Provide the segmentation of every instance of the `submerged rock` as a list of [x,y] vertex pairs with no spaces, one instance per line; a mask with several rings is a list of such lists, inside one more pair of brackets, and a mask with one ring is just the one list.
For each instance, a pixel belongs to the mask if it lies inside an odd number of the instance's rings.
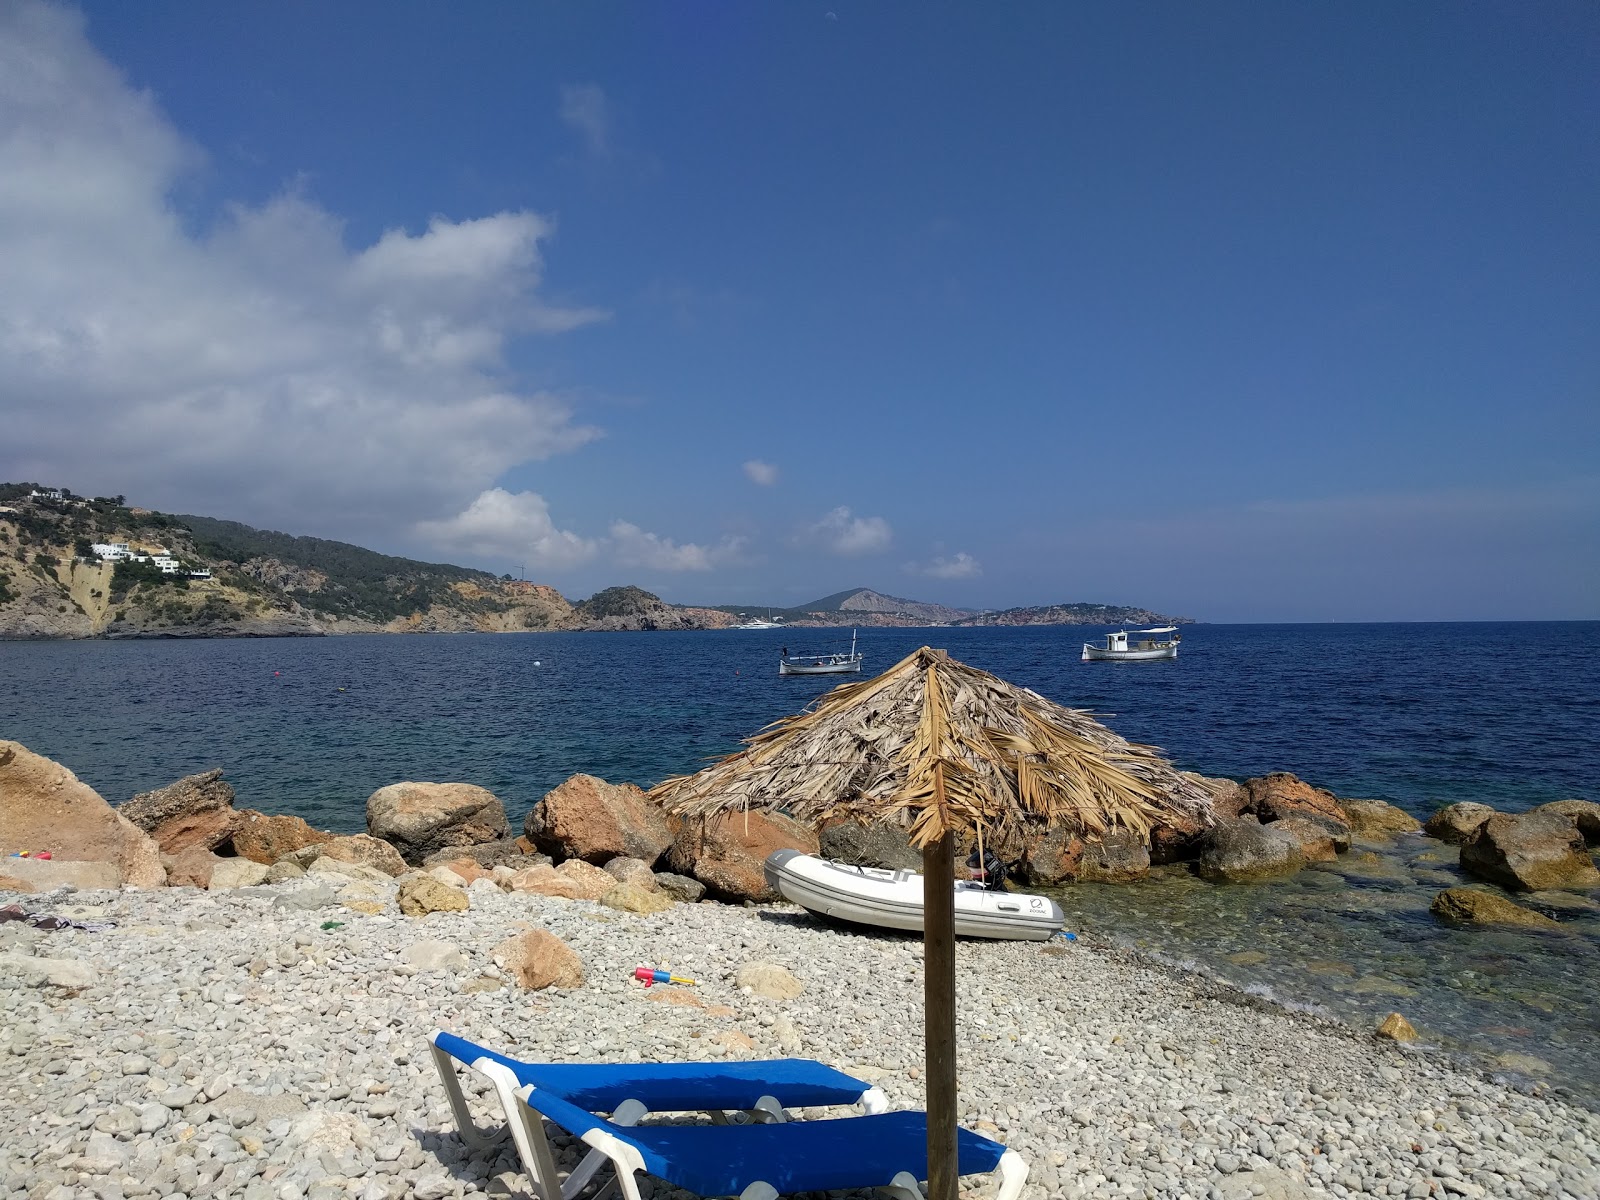
[[1451,888],[1438,893],[1429,909],[1439,919],[1451,924],[1467,926],[1482,925],[1508,925],[1544,929],[1559,929],[1561,924],[1549,917],[1521,906],[1497,894],[1472,888]]
[[1376,1029],[1376,1036],[1399,1042],[1410,1042],[1418,1040],[1419,1036],[1418,1032],[1404,1016],[1397,1012],[1390,1012]]
[[1461,846],[1462,869],[1513,890],[1530,891],[1560,888],[1600,886],[1600,875],[1573,818],[1554,812],[1538,811],[1515,815],[1497,814],[1486,821],[1471,841]]

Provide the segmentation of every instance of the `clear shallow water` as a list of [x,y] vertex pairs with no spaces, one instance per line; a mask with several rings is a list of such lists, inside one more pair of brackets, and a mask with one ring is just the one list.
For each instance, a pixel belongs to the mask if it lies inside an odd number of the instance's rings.
[[[807,653],[849,643],[847,629],[761,632],[392,636],[270,640],[0,643],[0,733],[65,764],[114,803],[197,770],[223,766],[242,806],[298,814],[321,826],[357,832],[371,791],[404,778],[480,783],[504,799],[515,826],[541,795],[577,770],[645,785],[694,768],[824,691],[836,680],[775,675],[780,646]],[[864,630],[869,673],[928,643],[1065,704],[1095,710],[1121,735],[1161,746],[1180,767],[1237,778],[1285,769],[1341,795],[1383,798],[1424,816],[1439,803],[1473,798],[1512,811],[1575,795],[1600,799],[1600,623],[1190,626],[1176,662],[1083,665],[1078,647],[1101,631],[1081,628]],[[1183,876],[1129,888],[1074,888],[1063,899],[1075,924],[1365,1025],[1395,1007],[1442,1042],[1540,1058],[1591,1103],[1600,1098],[1600,911],[1565,910],[1568,933],[1548,937],[1442,929],[1425,912],[1432,894],[1458,880],[1451,849],[1411,838],[1273,886],[1217,888]]]

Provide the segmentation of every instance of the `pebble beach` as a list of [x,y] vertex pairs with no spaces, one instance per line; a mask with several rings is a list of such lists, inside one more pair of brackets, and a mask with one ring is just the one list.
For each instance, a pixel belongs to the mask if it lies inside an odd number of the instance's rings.
[[[426,1046],[428,1033],[441,1027],[517,1057],[577,1062],[812,1056],[882,1087],[894,1108],[922,1108],[921,940],[821,924],[795,907],[682,904],[649,916],[473,883],[468,911],[406,917],[392,904],[361,914],[336,899],[340,882],[312,876],[222,892],[177,888],[0,896],[98,928],[42,930],[18,921],[0,926],[0,1199],[236,1196],[264,1200],[532,1195],[508,1142],[497,1156],[472,1152],[458,1139]],[[1046,944],[963,942],[957,947],[961,1122],[1016,1149],[1030,1163],[1026,1200],[1087,1197],[1543,1197],[1587,1200],[1600,1195],[1600,1116],[1551,1096],[1516,1091],[1426,1050],[1379,1042],[1363,1031],[1271,1006],[1111,947],[1057,938]],[[525,929],[548,929],[577,953],[585,976],[580,987],[521,990],[492,962],[492,948]],[[735,975],[756,962],[782,966],[801,984],[800,994],[778,1001],[737,985]],[[697,986],[644,988],[632,978],[637,965],[664,966]],[[992,1196],[993,1180],[967,1177],[966,1195]],[[645,1177],[646,1197],[685,1196]],[[559,1141],[565,1169],[577,1156]]]

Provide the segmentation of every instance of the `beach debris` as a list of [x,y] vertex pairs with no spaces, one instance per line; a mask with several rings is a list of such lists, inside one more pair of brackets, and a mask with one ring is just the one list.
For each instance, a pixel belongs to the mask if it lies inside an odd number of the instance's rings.
[[107,921],[86,922],[67,917],[30,913],[17,904],[11,904],[0,908],[0,923],[22,922],[39,929],[49,931],[64,929],[73,929],[95,932],[115,928],[115,922]]
[[673,975],[668,971],[641,966],[634,969],[633,976],[636,980],[642,981],[647,988],[657,983],[691,986],[697,986],[697,981],[691,978]]

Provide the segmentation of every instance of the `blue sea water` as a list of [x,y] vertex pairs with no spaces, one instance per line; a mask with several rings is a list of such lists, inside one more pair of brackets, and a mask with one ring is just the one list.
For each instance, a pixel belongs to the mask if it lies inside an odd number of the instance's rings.
[[[777,676],[780,647],[803,653],[846,648],[848,629],[678,633],[372,636],[321,639],[0,643],[0,735],[64,763],[114,804],[193,772],[221,765],[242,807],[299,814],[320,827],[359,832],[370,792],[396,780],[466,781],[502,797],[515,827],[539,797],[576,771],[648,785],[738,748],[741,739],[803,707],[839,679]],[[1285,769],[1344,797],[1384,798],[1423,817],[1440,803],[1475,799],[1508,811],[1575,796],[1600,800],[1600,623],[1187,626],[1179,660],[1140,664],[1080,663],[1080,643],[1104,631],[1078,627],[864,630],[869,675],[927,643],[1066,705],[1090,709],[1124,737],[1161,747],[1180,768],[1240,778]],[[1546,897],[1560,934],[1465,931],[1440,926],[1426,911],[1433,893],[1464,882],[1453,848],[1413,835],[1363,848],[1276,885],[1217,888],[1180,873],[1131,887],[1078,886],[1060,894],[1074,927],[1361,1026],[1399,1008],[1438,1045],[1483,1057],[1491,1068],[1565,1087],[1579,1101],[1600,1106],[1600,897]]]
[[[776,676],[776,659],[785,644],[798,653],[848,643],[847,630],[651,632],[647,633],[361,636],[320,639],[0,642],[0,733],[64,763],[114,803],[197,770],[222,765],[243,806],[297,814],[331,829],[361,830],[367,795],[384,784],[407,779],[466,781],[494,790],[517,821],[542,794],[576,771],[648,785],[738,747],[740,739],[807,703],[839,679]],[[1153,663],[1081,663],[1078,648],[1099,631],[1077,627],[867,630],[862,640],[869,675],[927,643],[1069,706],[1091,709],[1122,736],[1162,747],[1181,768],[1238,778],[1286,769],[1341,795],[1383,798],[1423,815],[1439,803],[1471,798],[1510,810],[1594,792],[1600,776],[1600,622],[1560,623],[1336,625],[1200,625],[1186,628],[1179,660]]]

